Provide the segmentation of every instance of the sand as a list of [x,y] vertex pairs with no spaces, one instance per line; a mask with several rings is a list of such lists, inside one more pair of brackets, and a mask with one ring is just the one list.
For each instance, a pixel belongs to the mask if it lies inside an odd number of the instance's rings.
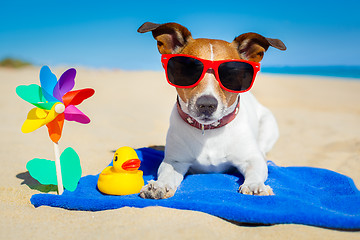
[[[1,121],[0,216],[0,239],[107,239],[111,237],[118,239],[295,239],[360,239],[360,232],[347,232],[293,224],[266,226],[241,226],[204,213],[156,207],[140,209],[126,207],[121,209],[98,212],[82,212],[46,207],[34,208],[30,202],[31,195],[40,192],[34,188],[38,185],[29,175],[25,167],[28,160],[36,157],[53,159],[53,147],[45,127],[25,135],[19,130],[31,106],[15,95],[15,89],[17,85],[34,83],[39,84],[39,67],[28,67],[18,70],[0,68],[1,93],[0,98]],[[360,187],[360,82],[343,79],[287,75],[276,75],[260,74],[257,79],[252,91],[260,102],[272,110],[278,120],[281,136],[268,158],[282,166],[309,166],[329,169],[350,176]],[[97,93],[78,107],[92,119],[89,126],[66,121],[60,145],[61,150],[69,146],[76,149],[81,159],[83,175],[97,174],[109,163],[116,148],[126,145],[136,148],[154,145],[164,145],[170,112],[176,97],[175,90],[167,84],[163,72],[128,72],[117,70],[90,69],[78,67],[75,88],[93,87]],[[52,71],[59,77],[66,68],[58,67]]]

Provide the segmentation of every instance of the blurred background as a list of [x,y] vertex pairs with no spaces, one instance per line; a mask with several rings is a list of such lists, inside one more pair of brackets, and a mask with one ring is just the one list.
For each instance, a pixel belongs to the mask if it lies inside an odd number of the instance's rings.
[[311,0],[295,1],[222,1],[95,1],[46,1],[42,0],[30,1],[3,1],[0,5],[0,61],[8,58],[21,60],[36,65],[44,65],[55,66],[59,65],[130,70],[161,70],[160,57],[151,33],[143,34],[137,33],[138,27],[146,21],[158,23],[177,22],[185,26],[191,31],[194,38],[212,38],[231,41],[237,36],[246,32],[256,32],[270,38],[280,38],[289,49],[283,52],[270,48],[262,63],[264,71],[287,72],[310,69],[315,72],[314,65],[319,70],[331,67],[351,69],[355,77],[360,77],[359,61],[360,19],[358,13],[360,6],[359,0],[347,1],[315,1]]

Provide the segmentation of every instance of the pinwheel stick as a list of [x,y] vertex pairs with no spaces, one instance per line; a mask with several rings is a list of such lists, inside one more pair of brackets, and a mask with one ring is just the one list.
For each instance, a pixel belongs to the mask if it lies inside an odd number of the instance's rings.
[[[58,194],[60,195],[63,193],[64,189],[62,179],[61,167],[60,160],[60,153],[59,149],[58,142],[54,142],[55,161],[56,172],[58,185]],[[65,108],[64,104],[60,103],[55,106],[55,112],[58,114],[62,114],[65,110]]]
[[61,167],[60,162],[60,153],[58,143],[56,143],[54,142],[55,161],[56,173],[57,177],[58,189],[58,194],[61,195],[63,193],[64,189],[62,179]]

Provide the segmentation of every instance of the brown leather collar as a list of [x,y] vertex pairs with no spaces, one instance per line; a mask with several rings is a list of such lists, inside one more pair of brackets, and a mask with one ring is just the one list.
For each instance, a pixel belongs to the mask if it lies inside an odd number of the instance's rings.
[[240,95],[237,100],[237,105],[233,112],[232,112],[216,122],[208,125],[203,125],[198,122],[193,118],[182,110],[180,106],[179,99],[177,99],[177,110],[180,116],[185,122],[194,127],[204,131],[205,130],[214,129],[222,127],[234,120],[239,111],[240,105]]

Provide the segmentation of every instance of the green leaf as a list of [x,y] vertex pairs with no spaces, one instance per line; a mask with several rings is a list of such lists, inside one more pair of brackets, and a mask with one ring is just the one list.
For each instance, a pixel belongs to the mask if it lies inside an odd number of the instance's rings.
[[80,163],[80,159],[79,157],[73,148],[69,147],[63,151],[63,152],[60,157],[62,176],[64,188],[70,191],[74,191],[76,188],[79,181],[81,177],[82,172]]
[[[70,191],[74,191],[76,188],[81,177],[82,171],[79,157],[73,148],[69,147],[64,150],[60,157],[60,162],[62,175],[62,179],[64,188]],[[48,185],[50,184],[57,185],[57,178],[56,171],[55,162],[50,160],[36,158],[31,160],[27,163],[26,167],[32,177],[39,181],[42,185]]]
[[52,185],[57,185],[55,162],[53,161],[48,160],[44,159],[34,158],[27,163],[26,167],[32,177],[39,181],[41,184],[45,185],[54,184]]

